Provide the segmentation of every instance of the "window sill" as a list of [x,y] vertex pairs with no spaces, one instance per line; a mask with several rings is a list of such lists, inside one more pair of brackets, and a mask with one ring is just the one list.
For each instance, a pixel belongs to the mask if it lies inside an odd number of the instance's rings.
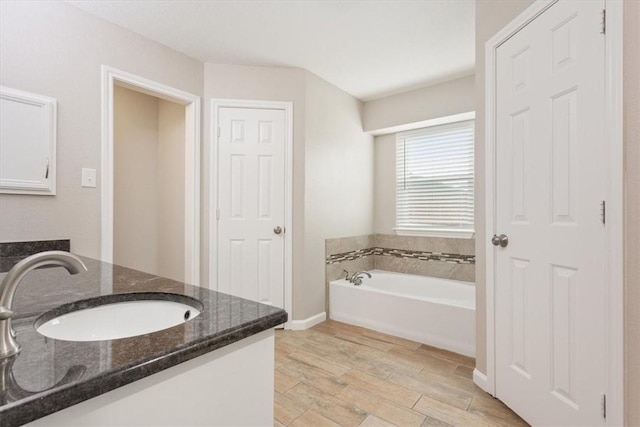
[[475,237],[475,231],[471,230],[441,229],[443,230],[422,230],[410,229],[394,228],[395,234],[402,236],[437,237],[467,239],[471,239]]

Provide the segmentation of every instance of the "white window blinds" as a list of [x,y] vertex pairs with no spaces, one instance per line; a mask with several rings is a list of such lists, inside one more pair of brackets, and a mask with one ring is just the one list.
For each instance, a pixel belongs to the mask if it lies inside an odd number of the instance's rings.
[[396,134],[396,169],[397,183],[396,230],[407,232],[474,232],[474,120],[469,120],[400,133]]

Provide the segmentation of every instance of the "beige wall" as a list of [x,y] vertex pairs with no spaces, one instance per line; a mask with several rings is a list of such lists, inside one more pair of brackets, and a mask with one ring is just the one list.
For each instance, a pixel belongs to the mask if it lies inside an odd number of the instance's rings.
[[[0,37],[2,44],[0,51],[0,84],[58,98],[58,195],[54,197],[0,195],[0,241],[70,238],[73,252],[96,258],[100,257],[100,179],[96,189],[80,188],[80,168],[96,168],[100,177],[101,145],[101,65],[106,65],[198,95],[203,96],[202,181],[202,285],[208,284],[209,178],[209,98],[235,98],[292,101],[294,105],[294,211],[293,225],[294,281],[295,319],[303,318],[324,304],[315,297],[322,292],[306,291],[304,225],[305,217],[305,109],[306,71],[299,69],[204,64],[61,2],[0,2]],[[345,115],[345,122],[352,124],[355,112]]]
[[396,149],[395,145],[396,139],[395,134],[384,135],[376,136],[374,141],[375,149],[375,174],[374,189],[375,193],[374,208],[374,229],[375,233],[386,234],[393,234],[395,225],[396,213]]
[[114,92],[114,252],[113,257],[114,263],[176,280],[184,280],[184,211],[185,189],[185,107],[174,103],[117,86]]
[[[53,97],[58,100],[57,163],[57,196],[0,195],[0,241],[71,238],[71,251],[98,259],[100,253],[100,202],[101,128],[101,65],[105,64],[201,96],[203,89],[203,67],[202,63],[112,24],[97,18],[62,2],[2,2],[0,8],[0,84],[6,86]],[[98,188],[83,188],[80,185],[82,167],[98,169]]]
[[624,131],[625,153],[625,302],[626,352],[625,356],[626,398],[626,423],[630,426],[640,426],[640,354],[640,209],[640,46],[640,1],[626,1],[624,12]]
[[373,138],[362,130],[362,103],[353,97],[313,74],[306,71],[305,88],[305,274],[305,281],[297,284],[298,293],[294,298],[297,319],[307,318],[325,310],[325,238],[362,235],[373,233],[373,169],[374,153]]
[[157,233],[158,205],[157,177],[158,171],[158,99],[144,94],[120,87],[116,87],[114,93],[114,220],[113,255],[114,263],[154,274],[158,267],[157,257],[158,237]]
[[475,108],[473,96],[475,80],[473,75],[464,77],[427,87],[367,102],[364,105],[364,131],[372,132],[407,124],[471,111]]
[[484,165],[485,159],[484,125],[485,111],[485,43],[490,38],[531,4],[534,0],[514,0],[510,1],[496,0],[476,0],[476,48],[475,101],[476,120],[475,125],[475,216],[476,246],[476,366],[481,372],[486,373],[486,309],[485,305],[486,273],[485,263],[486,258],[484,237],[485,233],[485,205],[484,201],[485,171]]
[[[469,76],[412,91],[364,103],[365,131],[386,132],[381,130],[429,120],[474,111],[475,107],[474,76]],[[375,176],[374,227],[376,233],[389,234],[394,233],[395,221],[396,196],[395,177],[396,170],[395,133],[375,136]]]
[[157,275],[181,281],[185,281],[185,133],[185,107],[176,103],[158,99],[158,148],[157,152],[158,162],[157,180],[156,185],[158,190],[157,211]]

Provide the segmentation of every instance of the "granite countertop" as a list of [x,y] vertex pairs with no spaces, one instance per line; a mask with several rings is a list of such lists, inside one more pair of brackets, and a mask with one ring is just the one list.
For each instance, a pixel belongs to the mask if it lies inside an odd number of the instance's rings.
[[[62,266],[35,270],[26,275],[16,292],[13,307],[16,317],[13,322],[22,351],[15,356],[0,361],[0,426],[21,425],[109,391],[206,353],[286,322],[287,314],[284,310],[130,269],[82,257],[88,272],[70,276]],[[185,295],[196,299],[203,304],[202,313],[186,323],[161,331],[135,337],[107,341],[85,342],[62,341],[44,337],[35,331],[33,324],[37,316],[63,304],[88,298],[133,292],[163,292]],[[0,282],[5,274],[0,273]]]

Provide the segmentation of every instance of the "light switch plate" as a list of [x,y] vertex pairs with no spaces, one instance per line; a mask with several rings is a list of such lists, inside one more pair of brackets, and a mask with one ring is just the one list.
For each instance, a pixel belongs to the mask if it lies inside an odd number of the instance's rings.
[[96,186],[96,169],[82,168],[82,179],[81,186],[84,187],[88,187],[95,188]]

